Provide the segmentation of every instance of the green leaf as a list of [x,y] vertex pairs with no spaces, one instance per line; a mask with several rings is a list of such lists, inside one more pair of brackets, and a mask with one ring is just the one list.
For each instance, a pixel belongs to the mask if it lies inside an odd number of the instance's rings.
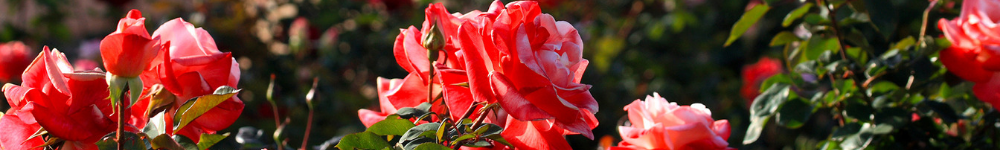
[[426,137],[426,132],[430,132],[430,136],[434,134],[435,133],[431,131],[436,131],[436,130],[440,125],[440,123],[427,123],[419,125],[418,125],[408,130],[402,135],[401,140],[402,141],[408,140],[412,140],[423,137]]
[[793,10],[788,14],[786,16],[782,22],[782,27],[787,27],[791,25],[794,21],[800,18],[806,14],[812,8],[813,4],[814,3],[806,3],[801,6]]
[[867,104],[866,104],[860,100],[847,100],[846,103],[845,109],[846,115],[847,117],[857,119],[861,121],[871,121],[871,116],[872,118],[873,111],[872,107]]
[[[131,149],[129,150],[138,149],[146,149],[147,142],[140,136],[134,133],[129,132],[125,132],[121,135],[122,138],[124,149]],[[114,150],[118,148],[118,144],[116,140],[117,132],[112,132],[107,134],[94,144],[96,144],[100,150]]]
[[499,134],[492,134],[494,135],[489,135],[485,137],[488,139],[490,139],[500,143],[508,146],[513,147],[513,145],[507,141]]
[[385,148],[391,146],[387,141],[375,134],[371,132],[361,132],[347,135],[343,137],[341,141],[335,146],[340,149],[380,149]]
[[451,144],[453,145],[464,140],[475,138],[477,136],[474,134],[465,134],[463,135],[462,135],[452,140]]
[[418,116],[421,116],[428,113],[428,111],[423,111],[425,110],[418,109],[411,107],[405,107],[398,110],[397,109],[396,115],[397,113],[400,117],[408,119],[411,118]]
[[450,125],[450,123],[446,122],[444,122],[440,124],[440,125],[436,130],[435,134],[436,140],[437,142],[441,142],[444,141],[446,130],[447,132],[447,129]]
[[191,122],[205,113],[216,106],[227,100],[233,96],[241,90],[230,87],[228,86],[220,86],[213,94],[197,97],[189,100],[180,107],[174,117],[177,124],[174,127],[174,134],[175,134],[182,129]]
[[200,135],[199,139],[200,139],[197,145],[199,149],[207,149],[213,145],[214,145],[219,142],[225,138],[229,136],[229,133],[219,134],[204,134],[204,133]]
[[767,78],[766,80],[761,83],[760,91],[758,92],[762,92],[765,90],[770,89],[771,86],[776,84],[777,83],[785,84],[790,85],[794,84],[794,83],[793,79],[787,76],[786,74],[780,73],[781,74],[776,74],[772,76]]
[[386,119],[378,122],[369,127],[365,132],[371,132],[377,135],[383,136],[388,135],[403,135],[406,131],[415,126],[413,123],[408,120],[404,119],[390,119]]
[[762,130],[767,122],[781,104],[785,102],[789,97],[793,97],[790,91],[789,85],[776,83],[768,88],[768,89],[755,99],[751,107],[751,125],[748,127],[746,135],[743,141],[744,144],[749,144],[755,142],[759,137]]
[[955,123],[960,117],[952,107],[946,103],[944,103],[932,100],[927,100],[923,101],[924,106],[928,107],[936,113],[937,113],[941,120],[947,123]]
[[738,20],[732,28],[729,37],[724,45],[727,46],[731,45],[734,41],[744,34],[751,26],[760,20],[763,16],[771,8],[765,4],[761,4],[755,6],[750,10],[744,13],[742,17]]
[[429,102],[425,102],[423,103],[422,103],[415,107],[414,108],[425,111],[430,111],[430,109],[432,105],[433,104],[427,103]]
[[800,99],[794,99],[784,103],[779,109],[776,115],[778,124],[792,129],[796,129],[804,125],[806,121],[808,121],[811,115],[815,110],[813,106],[810,103]]
[[144,128],[143,127],[143,131],[146,135],[156,137],[158,136],[166,133],[166,123],[164,118],[165,112],[166,111],[161,111],[152,117],[151,117]]
[[769,45],[770,46],[775,46],[782,45],[796,41],[800,40],[794,33],[787,31],[782,31],[773,37]]
[[807,60],[814,60],[818,59],[821,54],[827,51],[834,51],[840,49],[839,41],[835,38],[823,38],[818,36],[814,36],[810,38],[803,53],[804,58]]
[[180,146],[184,148],[185,149],[191,150],[194,149],[198,149],[198,148],[197,144],[193,142],[194,141],[185,136],[179,135],[173,135],[172,138],[175,141],[180,144]]
[[152,139],[151,143],[151,147],[154,149],[178,150],[184,150],[184,148],[177,142],[173,140],[170,136],[165,134],[162,134]]
[[830,21],[825,17],[815,13],[813,14],[808,14],[803,18],[805,23],[806,23],[814,25],[825,24],[830,23]]
[[805,73],[816,74],[817,72],[815,71],[816,61],[814,60],[810,60],[808,61],[802,62],[795,66],[794,71],[797,73]]
[[493,144],[487,141],[476,141],[474,142],[463,144],[463,146],[472,147],[482,147],[493,146]]
[[916,43],[916,40],[911,36],[910,36],[906,38],[902,40],[901,40],[893,45],[891,49],[904,50],[906,50],[912,46]]
[[889,125],[895,127],[900,128],[907,124],[911,121],[911,116],[909,112],[901,108],[897,107],[890,107],[884,108],[879,110],[875,115],[875,119],[873,120],[876,124],[880,126]]
[[482,126],[476,129],[474,133],[481,135],[489,135],[500,134],[503,130],[503,128],[498,125],[489,123],[487,123]]
[[446,146],[435,143],[422,143],[415,147],[414,150],[450,150],[452,149]]
[[856,122],[851,122],[853,123],[848,123],[841,127],[835,129],[832,135],[831,134],[831,138],[835,139],[842,138],[855,134],[861,131],[861,124]]

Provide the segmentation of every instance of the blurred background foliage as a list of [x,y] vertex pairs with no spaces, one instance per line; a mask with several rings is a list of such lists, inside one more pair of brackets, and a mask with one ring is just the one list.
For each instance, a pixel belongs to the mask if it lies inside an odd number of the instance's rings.
[[[393,43],[401,28],[420,25],[424,18],[424,9],[428,3],[441,2],[452,12],[464,13],[474,10],[487,10],[491,1],[427,0],[203,0],[182,1],[162,0],[0,0],[0,42],[18,40],[26,42],[36,54],[45,45],[64,51],[71,60],[89,60],[100,63],[99,40],[113,31],[118,19],[129,9],[140,9],[146,18],[147,27],[151,32],[164,22],[179,17],[207,30],[214,38],[220,50],[232,52],[239,63],[242,74],[239,86],[243,90],[238,96],[247,103],[242,116],[226,132],[236,133],[220,145],[238,145],[237,141],[265,146],[273,144],[274,115],[290,118],[290,124],[282,132],[294,148],[301,142],[308,111],[304,98],[314,76],[319,78],[319,91],[315,123],[309,143],[311,147],[324,148],[326,140],[334,140],[343,135],[365,130],[356,115],[359,108],[378,108],[375,77],[402,78],[407,74],[396,62],[392,54]],[[755,0],[541,0],[542,12],[551,14],[558,20],[570,22],[578,29],[585,42],[584,58],[591,60],[582,82],[593,85],[591,91],[601,106],[596,116],[601,123],[594,131],[598,142],[604,135],[620,142],[616,127],[625,115],[622,107],[655,91],[670,101],[683,105],[702,103],[712,110],[714,119],[729,119],[731,126],[730,147],[741,148],[745,130],[750,123],[748,105],[739,94],[741,68],[763,57],[780,58],[782,47],[767,45],[775,34],[797,27],[783,27],[779,24],[786,14],[803,3],[795,0],[771,0],[771,11],[732,45],[723,47],[732,26],[745,11],[762,2]],[[912,0],[865,0],[882,13],[871,16],[879,26],[891,27],[884,40],[895,41],[915,34],[920,26],[920,16],[928,1]],[[774,149],[792,145],[795,140],[775,135],[763,137],[767,142],[746,149]],[[277,75],[275,98],[278,102],[279,114],[273,114],[265,95],[271,73]],[[600,144],[577,134],[567,138],[576,149],[592,149]],[[957,10],[942,9],[940,13],[932,13],[932,18],[957,16]],[[802,131],[770,130],[774,132],[806,132]],[[931,27],[929,33],[940,33]]]

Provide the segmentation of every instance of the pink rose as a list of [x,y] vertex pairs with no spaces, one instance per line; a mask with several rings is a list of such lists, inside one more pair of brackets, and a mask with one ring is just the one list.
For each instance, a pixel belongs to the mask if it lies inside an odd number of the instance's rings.
[[1000,55],[1000,31],[996,18],[1000,17],[1000,10],[994,8],[1000,7],[1000,1],[988,0],[967,0],[963,2],[961,15],[953,20],[949,20],[943,19],[939,20],[938,27],[944,32],[944,36],[952,43],[951,47],[944,49],[939,53],[942,64],[952,73],[962,78],[976,83],[973,88],[974,94],[982,101],[989,103],[995,107],[1000,107],[1000,93],[996,92],[1000,89],[1000,57],[995,57]]
[[[176,96],[174,108],[177,108],[191,98],[211,94],[220,86],[228,86],[236,88],[240,77],[239,65],[229,52],[222,52],[218,50],[213,38],[204,29],[196,28],[191,24],[178,18],[169,21],[160,26],[152,35],[159,38],[170,47],[158,52],[162,53],[152,61],[149,68],[142,73],[141,78],[144,84],[144,89],[148,89],[156,84],[162,84],[165,89]],[[188,137],[197,142],[201,133],[213,134],[217,131],[227,128],[237,119],[243,110],[244,104],[238,97],[234,96],[208,111],[183,128],[178,133]],[[149,98],[140,100],[130,109],[134,114],[135,122],[131,122],[141,128],[145,126],[147,120],[145,113],[149,102]],[[165,117],[168,121],[172,120],[170,114]]]
[[619,131],[623,140],[618,147],[613,147],[610,149],[671,149],[675,150],[682,149],[729,149],[727,140],[730,134],[730,128],[727,120],[720,120],[716,121],[712,119],[710,110],[703,105],[698,103],[693,104],[689,106],[681,106],[673,102],[669,102],[656,93],[652,96],[647,96],[645,101],[636,100],[623,108],[628,112],[629,126],[619,126]]

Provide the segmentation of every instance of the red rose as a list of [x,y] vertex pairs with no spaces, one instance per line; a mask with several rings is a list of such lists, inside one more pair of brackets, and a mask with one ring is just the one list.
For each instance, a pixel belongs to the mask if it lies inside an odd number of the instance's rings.
[[[69,141],[66,145],[85,149],[97,148],[92,144],[106,134],[116,130],[117,119],[113,113],[110,101],[105,99],[109,96],[107,83],[104,79],[105,73],[98,70],[88,71],[73,71],[64,54],[58,51],[50,51],[46,46],[40,55],[31,63],[22,76],[24,80],[21,86],[11,85],[4,88],[5,94],[13,96],[13,106],[22,106],[17,114],[24,118],[28,113],[52,136]],[[31,123],[30,119],[22,118],[23,123]],[[133,126],[129,131],[138,132]]]
[[20,75],[28,65],[31,61],[28,49],[22,42],[18,41],[13,41],[15,42],[0,43],[0,82],[14,82],[20,80]]
[[711,118],[711,112],[703,105],[698,103],[688,106],[680,106],[661,97],[656,93],[652,96],[647,96],[645,101],[636,100],[623,108],[628,112],[628,118],[631,124],[630,126],[619,126],[618,129],[623,140],[618,147],[613,147],[610,149],[634,149],[638,150],[655,149],[729,149],[727,140],[730,134],[730,128],[727,120],[715,120]]
[[976,83],[973,88],[974,94],[982,101],[989,103],[995,107],[1000,107],[1000,86],[1000,71],[1000,57],[993,57],[1000,55],[1000,27],[997,26],[999,20],[992,20],[1000,16],[1000,10],[994,9],[1000,6],[1000,2],[989,0],[967,0],[963,2],[961,15],[953,20],[949,20],[943,19],[939,20],[938,27],[944,32],[944,36],[952,43],[951,47],[944,49],[939,53],[942,64],[952,73],[962,78]]
[[[41,127],[35,120],[34,116],[29,111],[21,109],[26,105],[25,95],[37,95],[31,97],[40,97],[40,94],[37,89],[23,88],[7,83],[2,90],[10,107],[4,115],[0,116],[0,130],[0,135],[5,135],[0,137],[0,149],[31,149],[34,147],[44,144],[43,139],[39,137],[27,139]],[[36,149],[43,149],[41,148],[33,148]]]
[[[589,91],[592,86],[579,83],[589,61],[582,58],[583,43],[577,31],[570,23],[563,21],[555,21],[551,15],[542,14],[536,2],[518,1],[507,4],[505,8],[496,1],[489,12],[478,16],[485,18],[480,21],[467,21],[459,29],[458,38],[462,51],[472,97],[478,101],[498,102],[502,108],[514,118],[523,121],[540,121],[548,119],[554,125],[567,130],[566,134],[581,134],[592,139],[593,135],[590,130],[599,124],[593,114],[598,111],[598,104]],[[515,145],[526,144],[513,141]]]
[[129,11],[128,15],[120,20],[116,31],[105,37],[101,42],[101,54],[105,67],[109,73],[119,76],[126,77],[137,77],[145,70],[149,63],[157,54],[160,48],[159,41],[151,38],[144,25],[145,18],[141,17],[141,12],[133,9]]
[[[173,108],[176,109],[188,100],[195,97],[211,94],[220,86],[228,86],[236,88],[240,77],[239,65],[229,52],[222,52],[217,49],[214,40],[208,32],[178,18],[169,21],[160,26],[152,35],[159,38],[170,47],[161,51],[159,57],[154,58],[149,67],[141,76],[146,90],[156,84],[162,84],[165,89],[176,96]],[[188,137],[197,142],[201,133],[213,134],[217,131],[224,129],[234,123],[243,110],[244,104],[239,98],[234,96],[208,111],[183,128],[178,133]],[[130,110],[137,115],[132,117],[137,119],[132,123],[139,127],[144,127],[147,121],[144,114],[148,106],[149,98],[138,101]],[[170,116],[173,116],[173,112],[165,117],[167,121],[171,121]]]
[[740,91],[741,96],[746,100],[748,107],[752,104],[754,99],[760,94],[760,88],[763,81],[770,77],[774,75],[782,72],[781,62],[770,58],[765,57],[758,60],[758,62],[744,67],[741,74],[742,76],[743,84]]

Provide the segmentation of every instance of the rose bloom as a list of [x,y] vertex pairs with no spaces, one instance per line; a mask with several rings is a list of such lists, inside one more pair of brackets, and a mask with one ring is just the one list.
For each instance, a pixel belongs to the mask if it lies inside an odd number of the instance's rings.
[[[37,122],[31,112],[23,109],[27,102],[24,98],[29,93],[29,88],[22,88],[9,83],[4,85],[2,91],[3,91],[7,101],[11,108],[6,111],[4,115],[0,117],[0,130],[0,138],[0,149],[43,149],[41,148],[32,148],[44,144],[45,141],[39,137],[27,139],[41,127]],[[35,89],[30,89],[33,95],[39,95],[40,93]]]
[[[6,125],[22,125],[21,127],[5,128],[5,132],[12,132],[14,136],[6,137],[17,139],[25,134],[30,135],[36,131],[24,132],[30,129],[38,130],[34,123],[46,129],[50,136],[54,136],[67,141],[62,148],[96,149],[96,145],[93,144],[106,134],[112,132],[117,129],[117,117],[113,114],[110,102],[106,99],[109,95],[108,86],[104,79],[105,73],[99,70],[83,71],[73,71],[64,54],[56,50],[50,51],[46,46],[42,52],[25,71],[22,77],[24,81],[20,86],[14,85],[5,85],[3,91],[14,108],[7,112],[12,113],[17,117],[5,116],[2,122]],[[127,126],[127,131],[138,133],[138,129],[132,126]],[[5,142],[3,147],[10,149],[19,146],[15,144],[10,146]],[[20,118],[20,122],[6,119]],[[28,146],[35,143],[30,142],[20,146]],[[36,139],[28,139],[33,142]]]
[[630,125],[621,126],[617,127],[623,140],[618,146],[609,149],[634,149],[639,150],[654,149],[677,150],[698,149],[696,150],[719,149],[733,149],[727,147],[730,130],[729,124],[727,120],[713,120],[711,116],[711,111],[701,104],[697,103],[687,106],[681,106],[673,102],[669,102],[656,93],[652,96],[647,96],[645,101],[636,100],[623,108],[627,112]]
[[144,25],[145,18],[141,17],[141,12],[134,9],[128,12],[128,15],[120,20],[116,31],[105,37],[101,42],[101,54],[105,67],[109,73],[119,76],[128,77],[136,77],[145,70],[149,63],[157,54],[160,48],[159,40],[151,38]]
[[15,82],[20,80],[20,75],[29,64],[31,61],[29,55],[31,55],[27,47],[22,42],[18,41],[13,41],[15,42],[0,43],[0,82]]
[[[472,96],[476,101],[496,102],[515,119],[523,121],[543,121],[562,129],[564,134],[581,134],[593,140],[592,129],[599,125],[593,114],[598,111],[598,104],[589,91],[591,85],[581,84],[580,81],[589,61],[582,58],[583,42],[577,30],[566,21],[555,21],[551,15],[541,13],[537,2],[525,1],[512,2],[503,7],[497,0],[488,12],[479,15],[480,21],[468,21],[461,25],[457,34],[464,58],[465,69]],[[524,128],[513,128],[509,127],[505,130],[521,130]],[[505,138],[518,136],[513,134],[505,134]],[[526,144],[512,141],[515,145]]]
[[[159,55],[150,63],[150,67],[140,76],[143,81],[145,92],[149,92],[150,87],[156,84],[162,84],[165,89],[175,96],[171,111],[164,117],[167,122],[171,124],[173,113],[188,100],[195,97],[212,94],[219,86],[228,86],[236,88],[240,77],[239,65],[229,52],[222,52],[218,50],[213,38],[204,29],[196,28],[191,24],[179,18],[169,21],[160,26],[153,34],[170,47],[161,50]],[[238,97],[234,96],[218,105],[199,117],[179,131],[178,134],[183,135],[197,142],[202,133],[213,134],[230,126],[239,116],[243,110],[244,104]],[[139,100],[131,109],[134,119],[131,123],[141,128],[145,126],[148,118],[156,114],[146,114],[150,99],[146,97]]]
[[[489,117],[487,121],[505,127],[501,135],[517,148],[526,149],[567,149],[571,148],[563,136],[573,134],[581,134],[592,139],[593,135],[590,130],[599,125],[593,114],[599,110],[596,101],[589,92],[591,86],[579,83],[589,61],[582,58],[582,40],[576,29],[565,21],[555,21],[551,15],[542,14],[537,2],[519,1],[508,3],[506,6],[496,0],[487,12],[473,11],[462,16],[470,19],[459,25],[458,31],[449,35],[455,42],[458,52],[454,51],[459,61],[448,60],[448,66],[438,65],[438,70],[443,83],[446,94],[462,95],[467,92],[475,102],[499,103],[502,109],[497,118]],[[446,99],[446,101],[462,101],[470,103],[467,97],[463,99]],[[468,83],[468,88],[453,85],[458,83]]]
[[1000,19],[1000,10],[995,8],[1000,7],[1000,1],[988,0],[965,0],[963,4],[961,13],[959,17],[952,20],[942,19],[938,21],[938,27],[944,32],[944,36],[953,44],[939,53],[942,64],[952,73],[962,78],[976,83],[973,88],[974,95],[983,101],[989,103],[995,107],[1000,107],[1000,92],[996,92],[1000,89],[1000,57],[994,57],[1000,55],[1000,28],[997,23]]
[[744,67],[741,74],[744,82],[740,90],[740,95],[746,100],[748,108],[752,104],[754,99],[760,94],[760,88],[763,81],[772,76],[778,74],[782,72],[781,62],[780,61],[765,57],[762,57],[758,62]]

